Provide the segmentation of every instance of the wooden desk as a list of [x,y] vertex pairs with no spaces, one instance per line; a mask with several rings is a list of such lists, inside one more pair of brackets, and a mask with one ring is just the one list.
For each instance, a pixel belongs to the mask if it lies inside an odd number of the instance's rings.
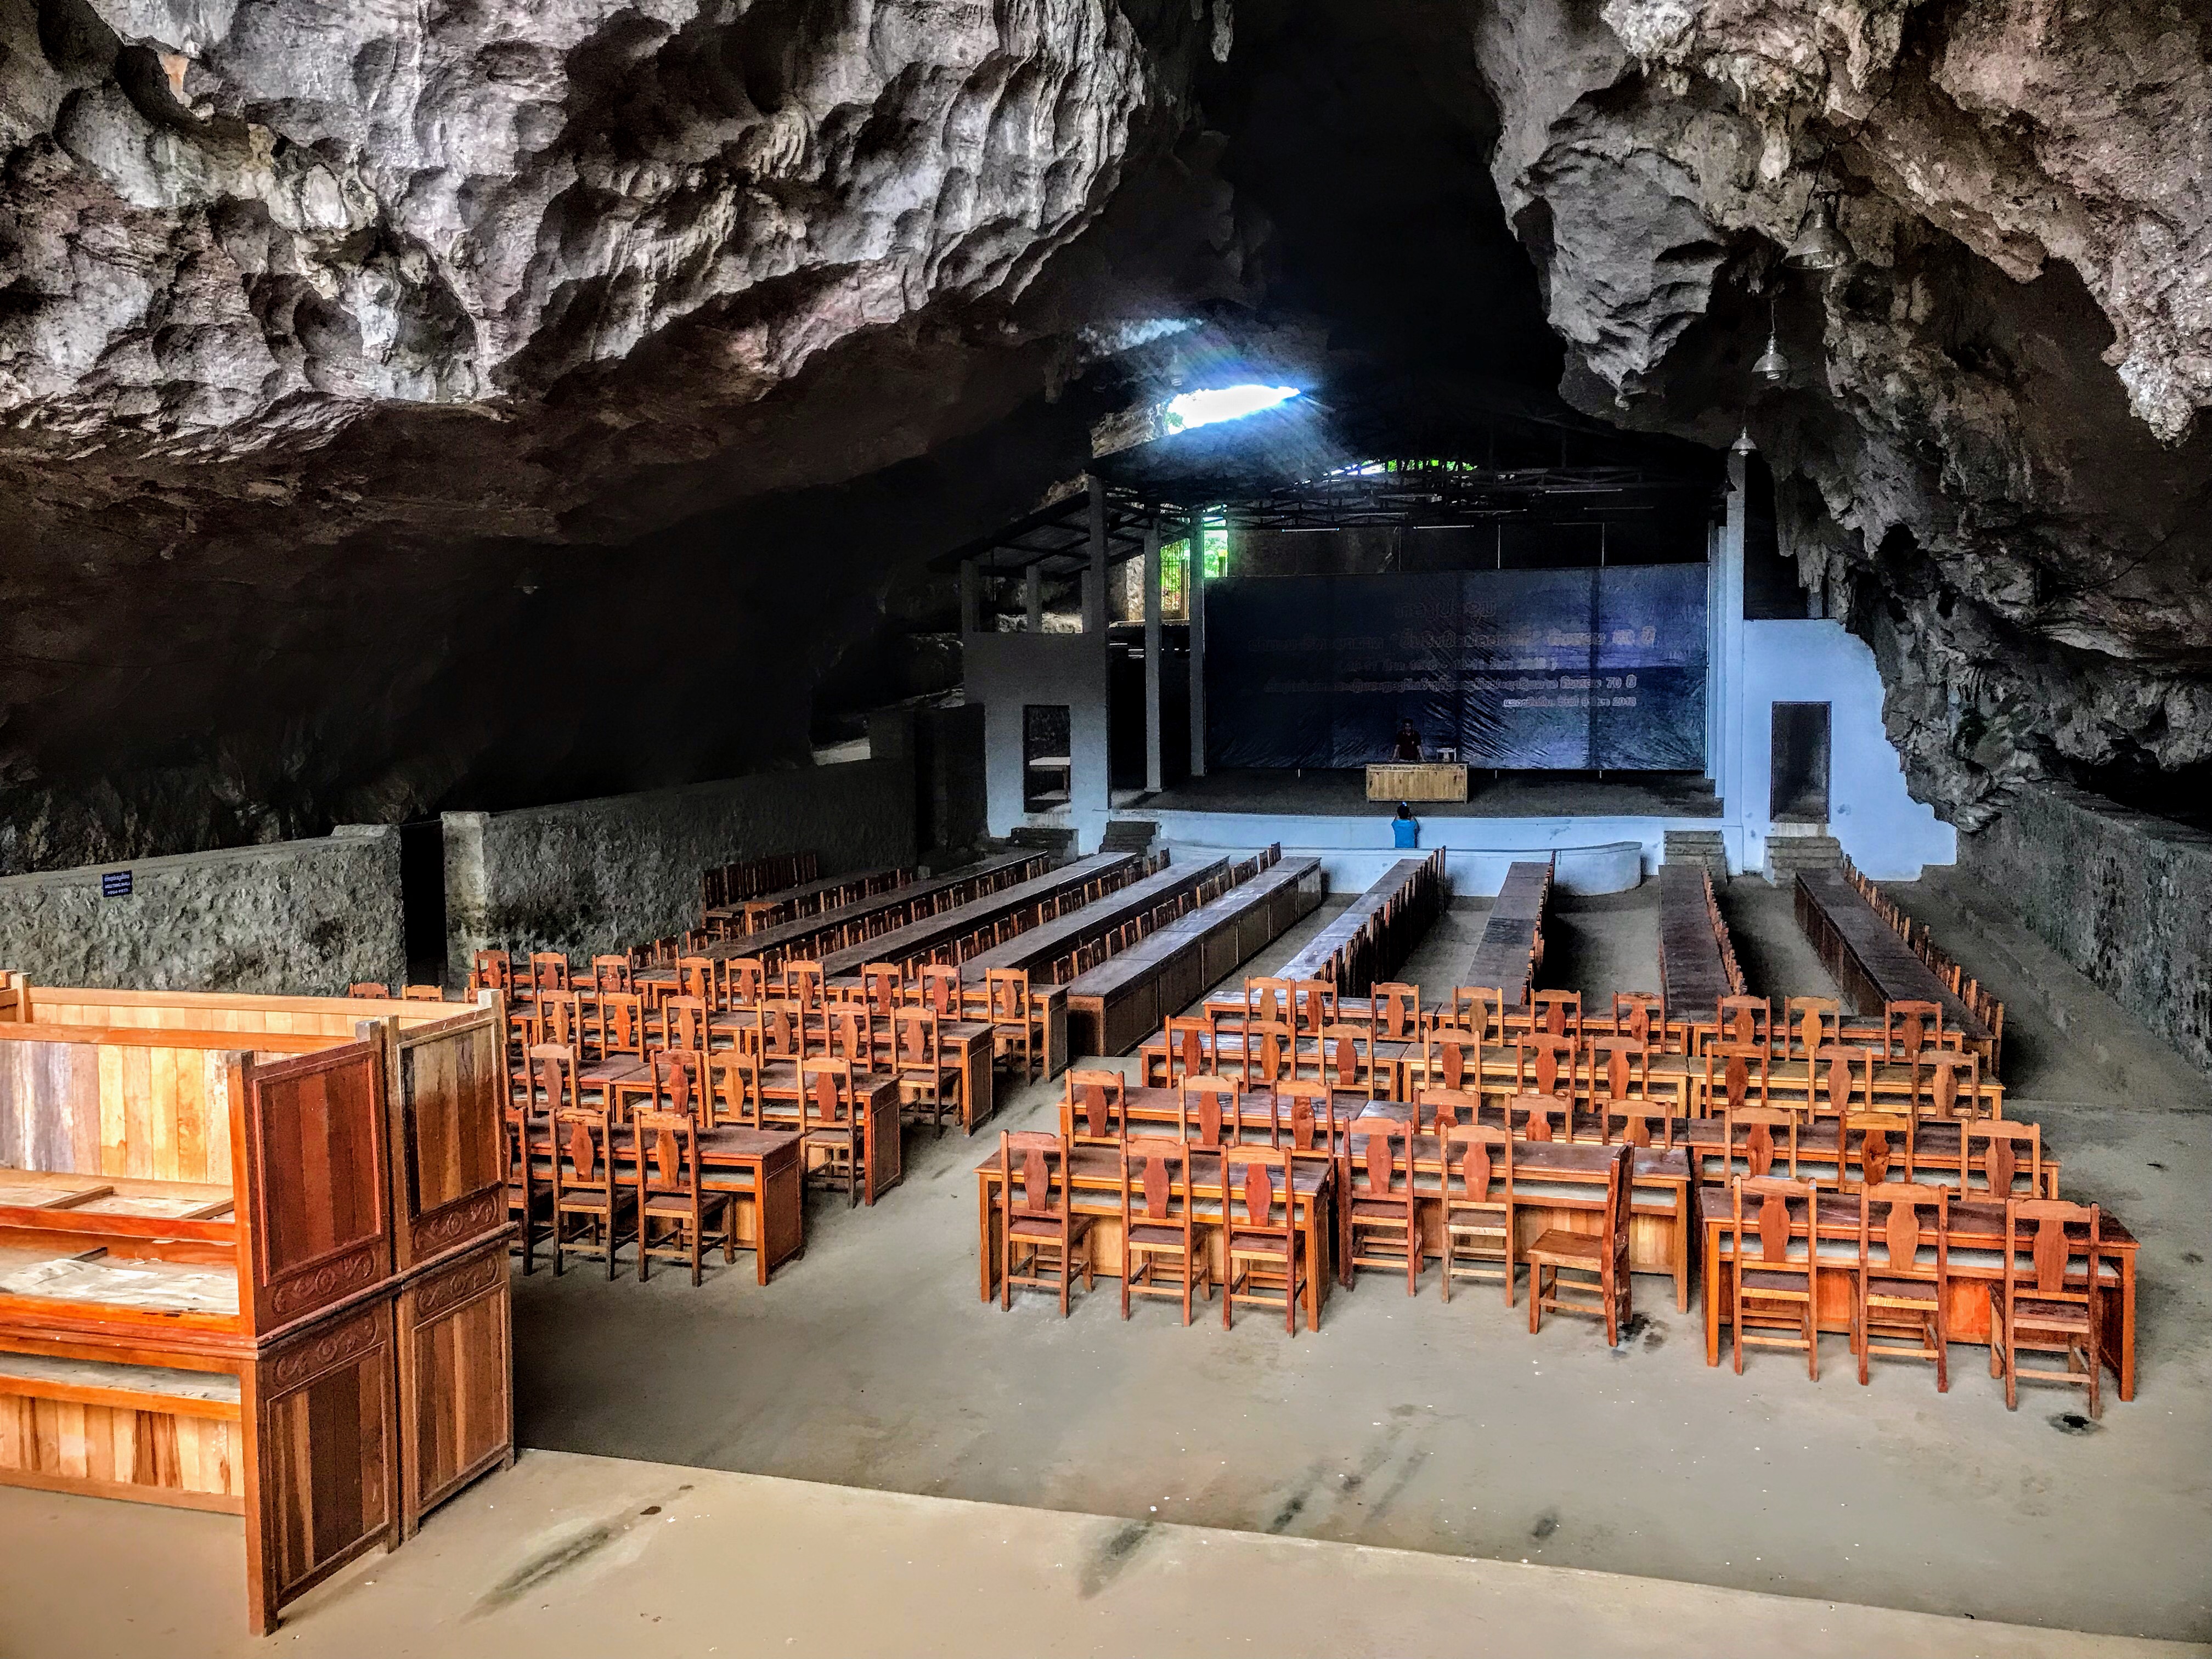
[[1377,802],[1466,802],[1468,791],[1468,769],[1465,764],[1437,762],[1370,763],[1365,768],[1367,799]]
[[[844,946],[848,934],[884,919],[902,926],[937,910],[970,902],[1008,885],[1046,875],[1051,866],[1050,854],[1036,852],[995,855],[957,870],[773,926],[743,937],[714,941],[698,952],[711,958],[758,957],[772,970],[786,957],[805,957]],[[673,983],[673,969],[639,969],[637,979]]]
[[1340,995],[1364,995],[1373,983],[1388,980],[1405,960],[1441,908],[1443,853],[1441,848],[1423,858],[1399,860],[1342,914],[1333,919],[1273,976],[1291,980],[1327,980],[1334,985]]
[[1828,971],[1862,1014],[1880,1018],[1887,1002],[1916,1000],[1939,1005],[1945,1030],[1961,1031],[1966,1046],[1989,1060],[1995,1039],[1988,1025],[1949,989],[1838,871],[1808,871],[1798,873],[1794,891],[1797,922]]
[[736,1205],[738,1243],[756,1252],[757,1283],[765,1285],[775,1266],[804,1253],[804,1204],[799,1133],[796,1130],[755,1128],[732,1125],[700,1130],[696,1139],[703,1184],[720,1191],[732,1189],[708,1178],[714,1173],[741,1172],[750,1177],[752,1205]]
[[[1123,1266],[1118,1149],[1106,1146],[1073,1146],[1067,1165],[1075,1213],[1091,1218],[1094,1271],[1098,1276],[1120,1277]],[[1334,1173],[1326,1160],[1294,1163],[1291,1175],[1295,1224],[1306,1256],[1307,1282],[1302,1300],[1310,1329],[1317,1329],[1333,1268],[1328,1200]],[[1206,1234],[1218,1284],[1226,1266],[1219,1223],[1223,1197],[1220,1154],[1194,1149],[1189,1159],[1188,1194]],[[979,1297],[987,1304],[997,1295],[1000,1234],[996,1194],[1000,1169],[995,1153],[976,1169],[980,1259]]]
[[1662,864],[1659,872],[1659,958],[1662,1004],[1671,1021],[1713,1019],[1723,997],[1741,994],[1743,983],[1728,945],[1725,927],[1714,906],[1709,872],[1702,863]]
[[[879,1194],[902,1180],[900,1101],[896,1078],[890,1073],[862,1073],[854,1075],[855,1112],[862,1131],[863,1200],[872,1206]],[[799,1123],[802,1114],[796,1063],[787,1060],[774,1064],[792,1066],[791,1075],[771,1081],[769,1068],[764,1067],[761,1089],[763,1126]]]
[[1041,877],[994,891],[970,902],[936,913],[821,957],[825,976],[835,977],[856,973],[866,963],[879,961],[912,965],[951,950],[956,943],[987,924],[1036,910],[1042,904],[1081,890],[1089,883],[1113,879],[1141,862],[1141,853],[1125,851],[1097,854],[1053,870]]
[[[1950,1206],[1949,1278],[1946,1287],[1948,1329],[1952,1340],[1986,1345],[1991,1334],[1987,1287],[2002,1282],[2002,1204],[1959,1200]],[[2108,1292],[2101,1301],[2100,1352],[2117,1374],[2121,1400],[2134,1399],[2137,1242],[2113,1214],[2105,1212],[2101,1247]],[[1820,1206],[1820,1265],[1816,1272],[1819,1329],[1826,1333],[1849,1333],[1856,1264],[1856,1205],[1841,1201]],[[1728,1188],[1707,1184],[1698,1193],[1704,1225],[1704,1298],[1707,1364],[1718,1364],[1724,1311],[1722,1262],[1734,1257],[1735,1226]]]
[[1048,973],[1055,961],[1138,919],[1164,902],[1170,902],[1227,872],[1230,861],[1224,856],[1203,864],[1173,866],[1113,891],[1088,904],[1042,921],[962,963],[963,978],[981,981],[992,970],[1017,969],[1028,973],[1033,986]]

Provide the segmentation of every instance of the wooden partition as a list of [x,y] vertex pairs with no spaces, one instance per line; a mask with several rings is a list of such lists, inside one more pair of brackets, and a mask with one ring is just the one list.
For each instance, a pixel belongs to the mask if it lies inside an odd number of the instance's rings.
[[[300,999],[191,999],[185,994],[50,993],[11,977],[3,988],[31,1018],[0,1018],[0,1482],[241,1512],[253,1629],[270,1628],[279,1607],[367,1548],[399,1542],[432,1505],[512,1454],[505,1207],[498,1163],[501,1009],[445,1005]],[[187,1030],[169,1023],[177,1006],[241,1025],[346,1025],[329,1033]],[[139,1026],[76,1027],[40,1018],[41,1009],[132,1009]]]

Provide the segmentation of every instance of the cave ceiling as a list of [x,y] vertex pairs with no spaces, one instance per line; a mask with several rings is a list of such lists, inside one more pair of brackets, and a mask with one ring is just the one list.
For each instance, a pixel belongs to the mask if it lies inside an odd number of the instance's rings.
[[[0,0],[0,871],[317,831],[332,822],[520,803],[804,761],[817,691],[926,613],[913,573],[1079,475],[1099,433],[1170,391],[1237,369],[1322,388],[1378,376],[1515,389],[1622,428],[1720,448],[1747,427],[1774,475],[1782,549],[1881,663],[1888,722],[1917,793],[1971,827],[2024,779],[2207,776],[2212,749],[2212,27],[2196,0],[470,0],[410,8],[244,0]],[[1780,258],[1824,198],[1853,256],[1825,275]],[[1771,328],[1790,366],[1775,386],[1750,374]]]

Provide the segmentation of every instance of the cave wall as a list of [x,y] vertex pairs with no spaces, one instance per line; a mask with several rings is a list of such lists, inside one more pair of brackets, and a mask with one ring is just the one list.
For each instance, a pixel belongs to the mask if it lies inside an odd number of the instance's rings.
[[1984,829],[1960,837],[1959,866],[1984,881],[2045,941],[2198,1066],[2212,1073],[2212,835],[2127,809],[2069,786],[2039,785],[2017,791],[2002,815]]
[[[229,990],[268,994],[340,994],[355,981],[401,982],[407,966],[401,898],[400,832],[395,826],[345,826],[327,837],[0,878],[0,965],[26,972],[34,983],[137,989]],[[129,896],[103,897],[102,877],[127,870],[134,888]]]
[[769,772],[678,788],[501,812],[453,812],[444,815],[448,978],[459,979],[479,948],[564,951],[575,958],[625,951],[700,925],[700,879],[704,870],[750,857],[811,848],[824,875],[915,861],[915,781],[911,759],[904,757]]

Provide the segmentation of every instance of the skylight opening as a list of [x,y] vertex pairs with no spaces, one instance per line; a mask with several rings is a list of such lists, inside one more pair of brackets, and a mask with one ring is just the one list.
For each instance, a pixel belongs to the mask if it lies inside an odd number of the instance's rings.
[[1165,406],[1164,424],[1169,431],[1179,431],[1243,417],[1279,404],[1300,395],[1300,388],[1249,384],[1185,392],[1170,399]]

